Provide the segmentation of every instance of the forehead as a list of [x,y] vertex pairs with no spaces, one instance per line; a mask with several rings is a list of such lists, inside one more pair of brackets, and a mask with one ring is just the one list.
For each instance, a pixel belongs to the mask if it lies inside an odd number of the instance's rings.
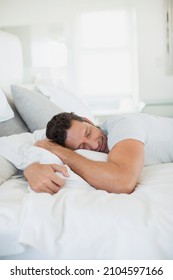
[[90,127],[90,124],[84,121],[82,122],[77,120],[73,120],[70,129],[67,130],[67,135],[70,134],[68,135],[75,134],[79,134],[84,131],[85,131],[85,130],[89,125]]

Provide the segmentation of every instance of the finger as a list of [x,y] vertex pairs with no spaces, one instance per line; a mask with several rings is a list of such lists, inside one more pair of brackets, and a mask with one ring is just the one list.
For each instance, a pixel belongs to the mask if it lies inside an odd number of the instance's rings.
[[50,194],[54,194],[58,192],[61,188],[62,187],[53,182],[49,182],[49,185],[45,187],[45,190],[43,191],[50,193]]
[[63,186],[65,182],[64,178],[61,177],[63,176],[59,176],[59,174],[54,173],[56,172],[51,172],[53,173],[48,177],[44,178],[44,181],[43,186],[44,186],[50,190],[55,193]]
[[61,172],[65,177],[69,177],[69,173],[66,166],[64,165],[51,164],[51,166],[55,172],[56,171]]
[[56,193],[47,187],[46,187],[44,188],[43,188],[41,192],[43,193],[47,193],[52,195]]
[[61,186],[56,184],[57,183],[55,183],[51,181],[49,181],[46,185],[42,185],[42,186],[39,190],[38,192],[42,192],[51,194],[52,195],[58,192],[61,188]]
[[43,192],[51,194],[57,193],[64,184],[64,179],[57,175],[54,172],[50,175],[52,176],[42,178],[39,183],[35,184],[34,187],[31,187],[33,190],[39,193],[39,192]]
[[48,187],[44,185],[36,186],[34,184],[34,188],[31,184],[30,187],[34,192],[39,193],[48,193],[52,195],[53,193],[54,195],[54,191],[52,190],[50,189],[52,188],[48,188]]
[[51,177],[51,181],[59,187],[65,186],[64,185],[65,181],[63,177],[62,179],[61,175],[60,177],[59,174],[54,173]]

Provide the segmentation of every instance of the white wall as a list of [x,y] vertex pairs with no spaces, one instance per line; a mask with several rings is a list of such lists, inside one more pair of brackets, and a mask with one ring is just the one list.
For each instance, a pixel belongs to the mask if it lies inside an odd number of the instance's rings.
[[165,21],[165,0],[136,0],[138,20],[138,40],[139,62],[139,85],[140,99],[152,99],[173,98],[173,75],[167,75],[166,62],[166,43],[165,34],[166,30]]
[[[173,99],[173,75],[167,75],[166,68],[166,61],[165,52],[166,44],[165,33],[166,29],[165,22],[165,0],[131,0],[136,7],[137,11],[138,35],[138,49],[139,55],[138,59],[139,65],[139,96],[140,100],[167,99]],[[49,23],[54,22],[64,23],[70,26],[71,17],[81,6],[86,9],[90,6],[97,7],[97,3],[100,6],[104,6],[105,1],[110,3],[110,6],[114,4],[116,0],[49,0],[45,1],[41,0],[0,0],[0,27],[31,24],[47,22]],[[70,44],[72,34],[68,33]]]

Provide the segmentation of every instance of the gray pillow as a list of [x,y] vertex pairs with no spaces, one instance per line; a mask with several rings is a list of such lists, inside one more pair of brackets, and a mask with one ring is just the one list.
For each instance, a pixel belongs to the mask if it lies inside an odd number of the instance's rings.
[[0,154],[0,185],[11,177],[11,176],[16,174],[17,172],[17,171],[16,167],[7,160],[2,156]]
[[42,129],[46,127],[48,121],[55,115],[59,113],[64,111],[64,110],[60,108],[55,104],[52,102],[45,96],[38,92],[34,92],[29,90],[25,88],[14,85],[11,85],[11,90],[14,102],[17,109],[20,115],[27,125],[28,126],[30,131],[32,132],[36,130]]
[[26,125],[18,113],[12,100],[8,95],[7,98],[9,104],[13,110],[14,114],[14,118],[11,119],[0,123],[0,137],[4,136],[8,136],[13,134],[17,134],[29,131],[28,127]]

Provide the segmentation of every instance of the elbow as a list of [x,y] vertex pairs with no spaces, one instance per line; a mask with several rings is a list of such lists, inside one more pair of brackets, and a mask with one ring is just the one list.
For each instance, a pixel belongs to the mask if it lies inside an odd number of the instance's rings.
[[135,190],[137,184],[137,180],[135,178],[129,177],[127,176],[123,182],[122,181],[122,185],[123,193],[130,194]]
[[122,190],[121,193],[130,194],[133,192],[136,186],[136,184],[128,184],[130,183],[126,184],[122,186]]
[[128,178],[121,180],[120,181],[115,183],[114,185],[113,183],[113,187],[111,192],[119,194],[123,193],[126,194],[131,194],[134,190],[137,184],[137,182],[133,180],[127,179]]

